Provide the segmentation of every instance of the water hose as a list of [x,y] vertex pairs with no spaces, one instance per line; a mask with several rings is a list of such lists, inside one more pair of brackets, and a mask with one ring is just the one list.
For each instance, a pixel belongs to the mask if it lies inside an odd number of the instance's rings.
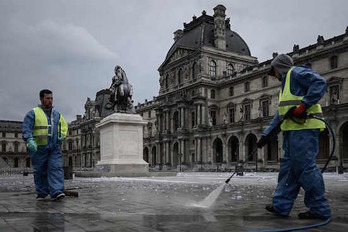
[[[333,156],[335,151],[336,142],[335,141],[335,136],[333,130],[329,124],[325,119],[312,114],[308,114],[304,117],[307,118],[313,118],[321,121],[325,123],[325,124],[328,128],[332,137],[332,148],[331,153],[324,166],[321,171],[323,173],[327,168],[327,167]],[[279,232],[292,231],[305,230],[322,226],[329,224],[331,220],[331,217],[326,220],[326,221],[314,224],[312,224],[304,226],[290,228],[278,229],[274,229],[260,230],[257,232]],[[287,117],[285,117],[281,120],[280,120],[278,124],[271,130],[267,136],[271,136],[278,128],[281,124]],[[257,152],[258,147],[256,147],[242,164],[244,165],[245,162],[252,156]],[[231,178],[235,175],[236,171],[236,169],[233,174],[224,182],[228,184]],[[292,118],[291,118],[294,122],[298,123],[300,122],[298,122]]]

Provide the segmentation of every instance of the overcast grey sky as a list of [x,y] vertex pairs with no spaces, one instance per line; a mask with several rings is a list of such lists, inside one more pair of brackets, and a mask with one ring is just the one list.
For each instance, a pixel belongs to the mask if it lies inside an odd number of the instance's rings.
[[323,35],[327,39],[344,33],[348,23],[348,0],[294,0],[290,1],[270,0],[229,0],[223,1],[197,0],[52,0],[0,0],[0,120],[22,120],[27,112],[39,103],[38,91],[46,87],[54,92],[54,105],[66,118],[69,122],[73,120],[76,114],[84,114],[84,104],[89,96],[93,101],[97,91],[109,87],[115,65],[121,65],[126,72],[129,79],[134,88],[133,100],[136,104],[159,94],[159,75],[157,70],[173,43],[173,32],[183,28],[183,23],[191,21],[193,15],[200,16],[204,9],[208,15],[213,15],[213,8],[220,3],[227,8],[226,13],[231,19],[231,29],[239,34],[247,43],[253,56],[257,57],[260,62],[270,59],[273,51],[282,52],[291,52],[294,44],[299,44],[301,48],[315,43],[318,35]]

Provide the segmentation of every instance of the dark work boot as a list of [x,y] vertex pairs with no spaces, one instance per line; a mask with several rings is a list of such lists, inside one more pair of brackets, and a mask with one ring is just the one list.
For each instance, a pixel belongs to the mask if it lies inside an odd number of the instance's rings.
[[265,208],[266,210],[274,214],[275,215],[283,217],[287,217],[287,215],[282,215],[278,213],[275,209],[272,204],[268,204],[270,205],[266,205]]
[[301,213],[298,214],[299,219],[321,219],[325,220],[323,219],[328,219],[328,218],[320,216],[319,216],[308,210],[308,211]]

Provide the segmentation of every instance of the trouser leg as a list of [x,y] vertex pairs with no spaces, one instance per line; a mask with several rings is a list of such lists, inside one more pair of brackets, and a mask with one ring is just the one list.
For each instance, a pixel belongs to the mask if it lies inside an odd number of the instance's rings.
[[331,216],[331,211],[327,200],[325,197],[325,188],[323,179],[322,174],[320,170],[316,164],[316,157],[319,151],[319,130],[303,130],[295,134],[292,145],[297,152],[293,152],[294,167],[294,171],[298,177],[298,181],[300,185],[301,185],[305,192],[305,198],[304,202],[307,207],[315,214],[322,217],[327,217],[327,218]]
[[39,147],[39,150],[31,157],[32,159],[33,170],[34,176],[34,180],[36,191],[38,196],[44,197],[48,195],[48,190],[47,169],[47,153],[41,149]]
[[53,197],[58,193],[63,192],[64,190],[64,172],[62,162],[62,157],[61,150],[59,146],[57,146],[57,148],[52,151],[49,155],[48,160],[48,180],[50,188],[50,196]]
[[296,179],[292,171],[292,165],[287,148],[287,141],[283,141],[285,146],[283,146],[285,153],[284,158],[282,158],[281,163],[280,170],[278,178],[278,184],[273,194],[273,206],[278,213],[285,216],[289,215],[299,191],[300,187],[296,180]]

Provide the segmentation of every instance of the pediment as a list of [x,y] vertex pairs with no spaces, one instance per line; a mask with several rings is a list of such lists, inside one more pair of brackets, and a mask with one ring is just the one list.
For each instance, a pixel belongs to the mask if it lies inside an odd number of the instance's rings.
[[182,48],[178,48],[174,50],[174,51],[167,60],[168,60],[168,63],[170,63],[177,60],[187,56],[190,52],[190,50]]
[[330,77],[327,81],[327,82],[329,85],[336,84],[342,84],[343,80],[343,78],[341,77],[332,76],[334,77]]

